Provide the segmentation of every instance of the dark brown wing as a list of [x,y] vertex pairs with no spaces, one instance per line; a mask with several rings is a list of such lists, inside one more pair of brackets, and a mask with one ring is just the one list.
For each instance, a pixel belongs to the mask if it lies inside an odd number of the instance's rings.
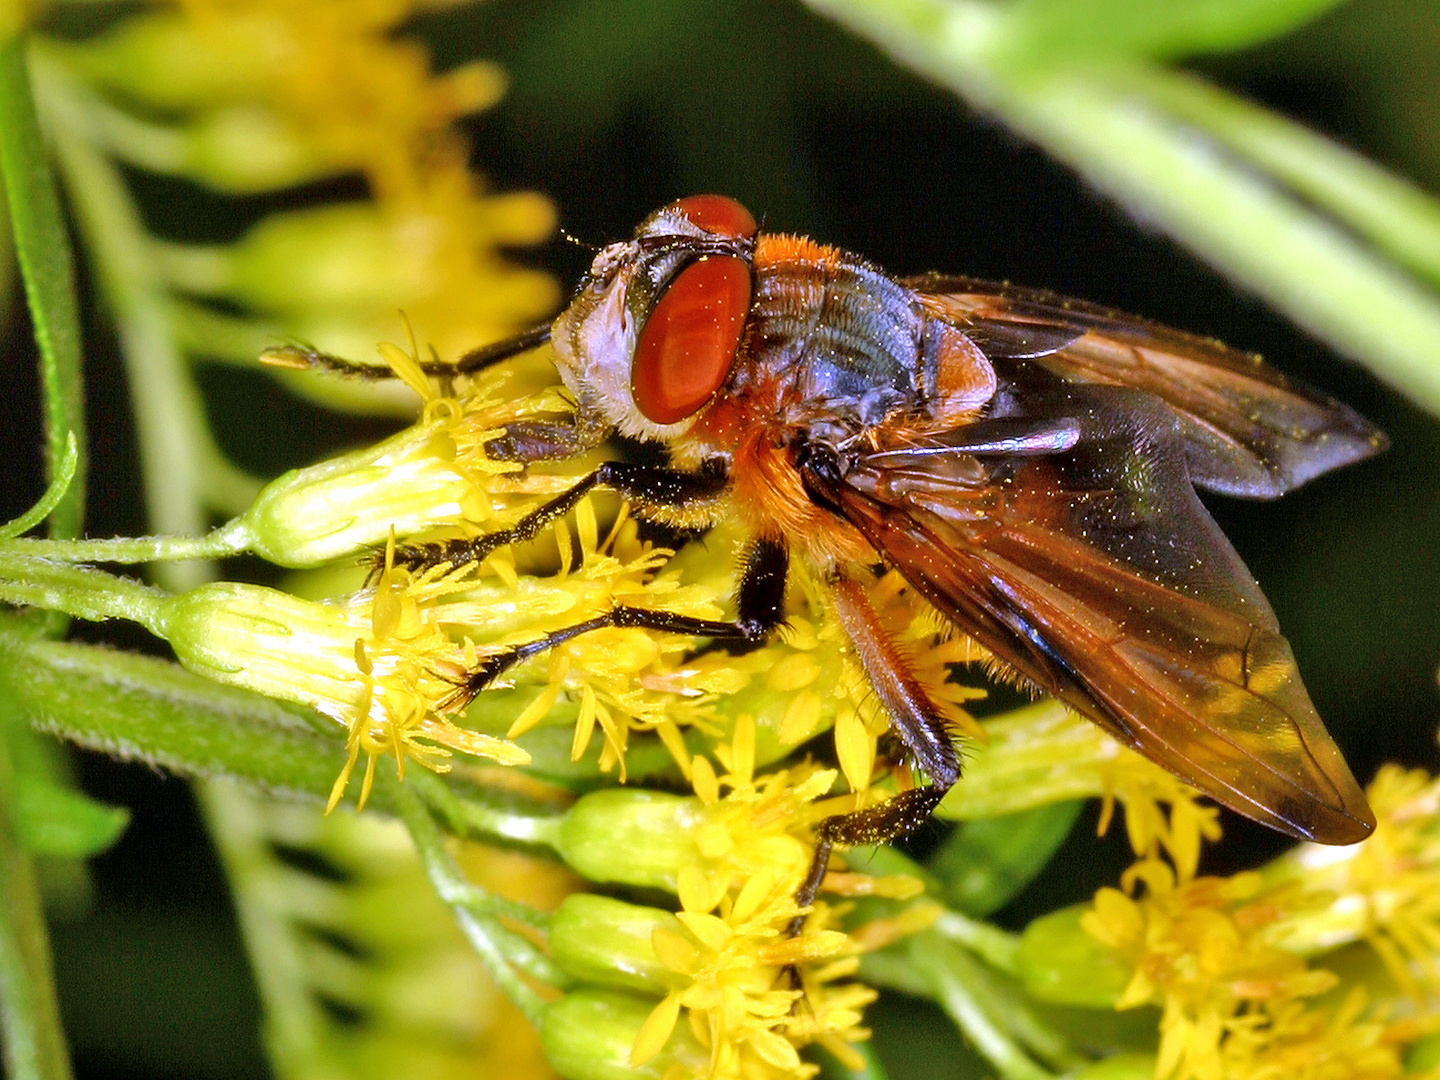
[[1068,381],[1130,386],[1148,391],[1163,400],[1179,416],[1191,481],[1205,489],[1242,497],[1273,498],[1319,474],[1372,455],[1387,446],[1384,435],[1347,406],[1286,378],[1254,355],[1231,350],[1220,343],[1052,293],[971,279],[931,275],[907,281],[930,311],[957,326],[981,348],[1003,376],[1022,377],[1025,364],[1039,365]]
[[1092,719],[1125,743],[1232,809],[1293,836],[1331,843],[1354,843],[1369,834],[1375,822],[1364,797],[1308,698],[1275,617],[1244,565],[1196,497],[1188,478],[1177,418],[1150,395],[1123,388],[1052,382],[1028,398],[1036,414],[1074,418],[1081,429],[1073,447],[1057,453],[993,454],[894,451],[845,457],[826,451],[810,451],[801,467],[811,495],[855,525],[882,556],[953,623],[1035,684]]

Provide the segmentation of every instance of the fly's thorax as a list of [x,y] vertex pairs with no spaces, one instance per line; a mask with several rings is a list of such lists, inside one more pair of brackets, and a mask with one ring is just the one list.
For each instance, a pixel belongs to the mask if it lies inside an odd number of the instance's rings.
[[734,381],[737,391],[759,392],[781,422],[839,442],[844,433],[875,429],[903,418],[906,422],[949,421],[973,414],[995,393],[995,375],[981,352],[958,330],[929,314],[913,290],[855,255],[798,237],[772,235],[760,237],[755,254],[756,283],[744,348]]
[[764,236],[757,245],[755,290],[746,337],[746,350],[736,374],[737,389],[759,391],[781,422],[798,427],[837,425],[856,430],[877,426],[893,413],[910,409],[918,399],[916,377],[923,318],[903,286],[857,257],[795,236]]

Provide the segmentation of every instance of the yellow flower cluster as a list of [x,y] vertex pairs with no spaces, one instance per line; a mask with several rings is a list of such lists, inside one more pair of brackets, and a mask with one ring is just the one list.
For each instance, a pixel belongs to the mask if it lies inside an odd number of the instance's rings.
[[[594,975],[605,955],[541,1009],[552,1062],[567,1052],[566,1018],[622,1015],[624,1065],[724,1078],[807,1077],[817,1071],[799,1052],[816,1044],[856,1069],[863,1011],[875,992],[854,980],[861,954],[929,925],[937,907],[920,903],[853,926],[853,904],[796,903],[815,856],[811,825],[915,782],[886,740],[890,723],[808,568],[792,569],[784,630],[761,650],[736,655],[686,636],[607,626],[560,641],[482,687],[473,675],[487,659],[599,618],[623,604],[709,620],[726,618],[744,536],[728,523],[673,551],[651,541],[613,498],[597,493],[525,543],[500,547],[478,562],[407,570],[396,545],[444,543],[505,529],[587,474],[592,457],[526,466],[490,459],[485,446],[517,420],[567,421],[575,409],[541,355],[435,386],[411,351],[381,346],[386,365],[423,403],[418,423],[384,443],[281,478],[222,532],[235,546],[289,567],[312,567],[385,547],[360,591],[324,604],[247,586],[211,585],[172,599],[154,621],[192,670],[314,707],[346,728],[346,757],[329,799],[333,810],[363,756],[362,805],[383,757],[445,771],[456,753],[623,781],[677,768],[694,789],[658,852],[646,852],[659,882],[591,874],[593,880],[673,891],[677,912],[590,895],[570,906],[571,935],[550,925],[554,956],[575,955],[599,908],[644,924],[645,978],[613,985]],[[424,330],[438,356],[453,356],[545,317],[558,299],[550,277],[507,265],[499,249],[548,236],[554,213],[541,196],[486,196],[452,122],[497,100],[505,81],[496,66],[476,61],[436,76],[403,26],[451,0],[183,0],[124,19],[93,39],[40,49],[37,71],[52,63],[169,119],[162,125],[89,99],[87,131],[116,158],[232,191],[262,191],[349,173],[364,178],[369,200],[273,215],[225,248],[153,244],[169,310],[212,328],[237,310],[248,328],[360,356],[398,306]],[[1120,1005],[1158,1004],[1163,1014],[1156,1074],[1166,1080],[1334,1080],[1398,1075],[1404,1046],[1435,1027],[1427,1003],[1440,993],[1440,859],[1432,833],[1439,797],[1430,777],[1383,772],[1372,795],[1382,825],[1368,846],[1341,852],[1305,847],[1259,874],[1196,879],[1202,842],[1218,837],[1217,815],[1189,788],[1051,702],[977,724],[953,667],[991,659],[947,624],[895,573],[876,575],[868,600],[956,734],[968,736],[966,777],[940,811],[958,819],[988,818],[1067,799],[1103,797],[1102,832],[1119,804],[1139,863],[1084,916],[1088,933],[1132,964]],[[1389,982],[1366,978],[1341,997],[1336,974],[1305,957],[1340,948],[1366,949]],[[828,895],[912,898],[919,881],[839,872],[826,877]],[[838,771],[803,763],[756,775],[830,726]],[[597,831],[598,862],[644,861]],[[305,350],[277,350],[271,361],[304,360]],[[55,77],[52,99],[81,91]],[[625,935],[611,925],[603,941],[621,950]]]
[[[343,355],[361,356],[392,327],[397,308],[413,318],[443,355],[450,356],[525,327],[552,312],[560,294],[550,275],[512,265],[500,251],[542,241],[554,231],[555,211],[546,197],[531,193],[490,194],[468,166],[469,146],[454,121],[493,105],[505,91],[505,75],[493,62],[473,61],[436,75],[421,42],[406,37],[406,23],[457,4],[452,0],[185,0],[136,13],[86,41],[45,40],[37,50],[49,96],[87,114],[87,133],[112,155],[148,171],[181,175],[226,193],[266,192],[349,174],[363,178],[368,198],[272,213],[231,245],[154,245],[155,265],[179,294],[221,302],[246,313],[242,331],[214,309],[180,305],[181,323],[208,337],[199,350],[243,357],[246,342],[291,338]],[[298,375],[293,383],[307,393],[352,404],[374,399],[374,389]],[[86,97],[81,81],[105,93]],[[110,99],[140,108],[123,112]]]
[[1343,849],[1304,844],[1263,869],[1223,879],[1179,874],[1157,858],[1144,859],[1125,874],[1121,889],[1102,889],[1080,923],[1090,935],[1125,958],[1133,973],[1116,1007],[1158,1004],[1162,1010],[1156,1076],[1166,1080],[1377,1079],[1405,1075],[1405,1049],[1416,1040],[1440,1032],[1440,824],[1440,781],[1421,772],[1385,767],[1368,790],[1379,824],[1371,840]]
[[1440,779],[1421,771],[1385,764],[1367,790],[1378,821],[1375,833],[1363,844],[1337,849],[1304,844],[1279,860],[1266,873],[1275,882],[1301,881],[1328,902],[1286,918],[1277,931],[1277,939],[1288,948],[1309,952],[1363,941],[1379,957],[1397,987],[1414,999],[1440,996]]
[[[682,1009],[689,1014],[691,1034],[710,1051],[710,1077],[810,1076],[817,1067],[801,1062],[796,1049],[817,1042],[853,1069],[862,1065],[848,1044],[869,1036],[860,1024],[863,1007],[875,998],[874,990],[853,982],[837,982],[855,975],[861,936],[832,929],[837,912],[822,902],[807,911],[797,906],[795,896],[810,867],[815,850],[807,832],[812,803],[824,796],[835,780],[835,771],[805,767],[754,778],[754,723],[742,717],[733,742],[716,748],[727,771],[717,778],[706,757],[694,759],[694,785],[705,810],[693,834],[700,859],[681,868],[678,881],[680,933],[658,928],[652,943],[661,963],[680,977],[678,987],[661,1000],[643,1026],[631,1053],[637,1065],[652,1059],[670,1037]],[[870,879],[868,893],[905,899],[919,892],[921,883],[909,877]],[[888,939],[883,932],[868,936],[872,948]]]

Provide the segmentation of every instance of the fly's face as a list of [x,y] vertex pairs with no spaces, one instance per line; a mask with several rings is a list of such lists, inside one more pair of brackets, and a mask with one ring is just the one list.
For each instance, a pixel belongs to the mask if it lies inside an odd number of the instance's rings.
[[597,256],[576,296],[551,329],[560,375],[588,413],[624,436],[667,443],[681,436],[730,377],[740,346],[753,291],[753,257],[757,225],[747,210],[729,198],[705,195],[678,200],[644,221],[631,241],[607,246]]

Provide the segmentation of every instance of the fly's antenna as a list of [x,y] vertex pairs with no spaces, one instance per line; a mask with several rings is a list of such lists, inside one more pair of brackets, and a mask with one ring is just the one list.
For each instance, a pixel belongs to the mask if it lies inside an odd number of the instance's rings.
[[588,252],[593,255],[597,253],[601,250],[601,246],[581,239],[563,228],[559,228],[558,231],[560,238],[565,242],[573,246],[578,247]]

